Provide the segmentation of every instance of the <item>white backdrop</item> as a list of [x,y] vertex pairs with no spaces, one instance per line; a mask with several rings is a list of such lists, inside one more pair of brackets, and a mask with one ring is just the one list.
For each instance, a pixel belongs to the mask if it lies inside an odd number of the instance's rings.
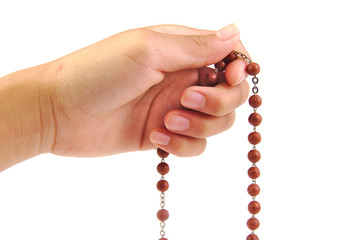
[[[358,111],[359,97],[359,15],[355,0],[331,1],[304,0],[300,1],[243,1],[138,1],[78,1],[72,0],[48,1],[2,0],[0,4],[0,76],[24,68],[50,61],[121,31],[149,25],[169,23],[216,30],[229,23],[236,22],[241,30],[241,39],[254,60],[260,63],[261,69],[259,89],[264,103],[258,110],[263,116],[263,123],[258,129],[264,140],[258,145],[263,157],[259,164],[262,174],[258,181],[262,190],[258,198],[263,207],[258,217],[261,223],[258,233],[260,239],[331,239],[360,239],[358,229],[360,209],[359,204],[360,160],[358,151],[359,117]],[[159,160],[154,151],[121,154],[102,158],[65,158],[47,154],[36,157],[0,173],[0,240],[38,239],[57,240],[93,239],[116,240],[158,239],[160,227],[156,215],[160,203],[159,194],[155,186],[159,178],[156,167]],[[252,129],[246,121],[251,109],[246,104],[237,110],[237,119],[233,128],[208,140],[208,146],[204,154],[195,158],[168,157],[171,170],[166,177],[171,186],[166,195],[166,207],[170,213],[170,218],[166,223],[166,235],[170,240],[191,239],[245,239],[249,232],[245,225],[250,215],[247,211],[247,204],[251,200],[246,191],[248,184],[247,169],[251,166],[246,155],[251,146],[247,141],[247,135]]]

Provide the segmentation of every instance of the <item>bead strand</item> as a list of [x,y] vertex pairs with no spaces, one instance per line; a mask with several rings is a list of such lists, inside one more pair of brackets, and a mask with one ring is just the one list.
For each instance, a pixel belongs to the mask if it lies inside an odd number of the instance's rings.
[[234,51],[231,52],[231,53],[227,55],[224,59],[214,64],[215,69],[214,72],[209,72],[206,77],[205,82],[206,85],[211,87],[216,85],[218,81],[218,74],[219,72],[223,72],[226,68],[228,64],[229,64],[237,58],[236,52]]
[[161,202],[160,205],[161,209],[157,212],[157,218],[159,219],[161,228],[160,233],[161,238],[158,240],[169,240],[163,236],[165,236],[165,232],[164,230],[165,226],[165,222],[169,217],[169,212],[164,208],[165,206],[165,191],[167,191],[169,187],[169,183],[164,179],[164,175],[166,175],[169,171],[169,165],[165,162],[165,158],[168,157],[169,153],[159,148],[158,147],[157,152],[158,156],[161,158],[161,162],[157,165],[157,169],[158,173],[162,175],[160,179],[157,184],[157,189],[161,192],[160,195]]
[[[247,190],[249,194],[253,200],[249,203],[248,207],[248,211],[253,215],[247,222],[248,228],[253,231],[247,236],[246,240],[259,240],[259,237],[253,232],[258,228],[260,224],[259,220],[254,216],[259,213],[261,209],[260,203],[256,201],[256,197],[260,192],[260,188],[256,181],[260,175],[260,171],[256,164],[260,160],[261,156],[260,152],[257,150],[256,145],[261,142],[261,137],[260,133],[258,133],[256,128],[261,124],[262,120],[261,114],[257,113],[257,108],[261,105],[262,101],[261,97],[257,95],[258,91],[257,85],[259,80],[256,75],[260,72],[260,68],[258,64],[253,62],[248,59],[249,64],[247,65],[246,70],[249,75],[253,76],[252,81],[254,85],[252,89],[253,95],[249,99],[249,104],[253,109],[253,113],[251,113],[248,119],[249,123],[253,126],[253,131],[248,135],[248,139],[249,143],[253,145],[253,149],[249,151],[248,155],[248,159],[253,163],[248,172],[248,176],[252,179],[252,183],[249,186]],[[242,54],[240,57],[245,60],[248,58]]]

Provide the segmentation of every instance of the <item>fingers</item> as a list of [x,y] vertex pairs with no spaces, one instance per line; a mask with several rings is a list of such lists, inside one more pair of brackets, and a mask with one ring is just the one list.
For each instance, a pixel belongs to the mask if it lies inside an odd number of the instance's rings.
[[201,154],[205,150],[206,146],[206,139],[200,138],[194,138],[186,136],[173,133],[165,129],[160,128],[156,128],[151,131],[150,135],[150,139],[153,144],[157,147],[159,147],[164,150],[168,152],[177,156],[185,157],[196,156]]
[[206,146],[206,142],[205,138],[222,132],[230,128],[234,122],[235,116],[234,109],[244,103],[248,97],[249,89],[248,82],[244,81],[234,87],[225,82],[219,84],[214,87],[209,87],[193,86],[186,89],[182,95],[181,100],[182,105],[186,108],[197,111],[183,110],[175,110],[171,111],[165,116],[164,121],[165,128],[158,128],[153,130],[150,134],[150,140],[155,146],[178,156],[195,156],[201,154],[204,150]]
[[165,116],[164,120],[164,124],[167,129],[172,132],[196,138],[206,138],[218,134],[227,130],[233,125],[235,118],[235,112],[233,111],[221,117],[217,117],[197,112],[185,110],[175,110],[170,112]]
[[225,82],[219,84],[214,87],[210,87],[192,86],[186,89],[182,95],[181,99],[181,103],[184,107],[204,113],[209,115],[216,116],[223,116],[231,112],[246,101],[249,93],[249,85],[246,80],[241,82],[241,83],[235,86],[231,86]]
[[176,25],[157,25],[153,26],[150,26],[146,28],[148,29],[159,32],[169,34],[188,35],[201,35],[212,34],[216,32],[217,31],[199,29],[191,28],[186,26]]
[[143,32],[144,36],[138,36],[142,39],[141,43],[146,45],[145,46],[147,54],[142,54],[148,58],[142,60],[144,64],[156,70],[164,72],[171,72],[179,70],[204,67],[220,60],[235,48],[239,41],[239,31],[236,25],[232,24],[214,33],[208,34],[193,34],[187,35],[167,34],[153,31]]

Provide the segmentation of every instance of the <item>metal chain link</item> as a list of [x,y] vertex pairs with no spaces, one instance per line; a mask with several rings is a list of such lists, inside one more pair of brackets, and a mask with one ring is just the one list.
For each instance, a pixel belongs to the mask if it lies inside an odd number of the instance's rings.
[[241,58],[247,62],[250,63],[252,62],[250,58],[249,58],[244,54],[240,52],[236,51],[234,51],[235,55],[240,58]]
[[160,196],[161,201],[160,206],[163,210],[165,206],[165,193],[163,192],[162,193],[161,191]]

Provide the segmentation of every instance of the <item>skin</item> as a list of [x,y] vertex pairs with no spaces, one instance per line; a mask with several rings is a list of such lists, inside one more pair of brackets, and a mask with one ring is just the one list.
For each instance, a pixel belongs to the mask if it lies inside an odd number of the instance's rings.
[[[153,149],[159,147],[177,156],[195,156],[201,154],[206,146],[206,138],[229,129],[235,120],[235,109],[246,101],[250,88],[246,81],[245,62],[238,59],[227,66],[226,72],[219,77],[218,83],[215,87],[198,86],[204,82],[207,73],[214,70],[207,67],[219,61],[234,49],[248,55],[239,38],[239,32],[235,25],[230,25],[216,32],[173,25],[160,25],[126,31],[115,35],[51,62],[4,76],[0,80],[0,143],[0,171],[42,153],[51,153],[64,156],[87,157],[104,156],[124,152]],[[195,106],[196,101],[191,96],[191,92],[205,98]]]

